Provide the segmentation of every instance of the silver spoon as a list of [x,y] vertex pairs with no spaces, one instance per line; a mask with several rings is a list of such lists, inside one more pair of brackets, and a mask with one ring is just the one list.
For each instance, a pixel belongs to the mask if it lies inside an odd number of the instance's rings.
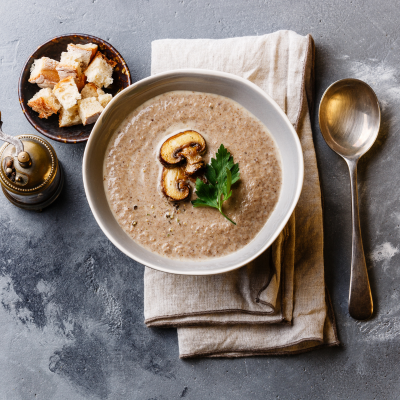
[[376,140],[379,131],[381,115],[377,97],[369,85],[357,79],[343,79],[332,84],[325,92],[322,98],[319,109],[319,121],[321,132],[328,146],[345,160],[348,166],[350,174],[352,203],[352,250],[351,277],[349,299],[349,313],[354,319],[365,320],[372,316],[373,310],[373,303],[368,276],[362,241],[358,205],[357,180],[357,165],[359,158],[367,152]]

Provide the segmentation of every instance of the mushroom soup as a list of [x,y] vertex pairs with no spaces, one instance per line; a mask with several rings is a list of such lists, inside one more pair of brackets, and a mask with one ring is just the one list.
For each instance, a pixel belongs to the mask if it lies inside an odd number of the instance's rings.
[[[104,166],[104,184],[109,204],[118,223],[134,241],[151,251],[174,259],[203,259],[223,256],[236,251],[248,244],[259,233],[271,214],[279,198],[282,176],[279,151],[272,137],[262,123],[241,105],[225,97],[213,94],[185,91],[172,91],[153,98],[136,109],[125,119],[111,138],[106,151]],[[224,218],[217,209],[208,207],[194,207],[189,200],[196,199],[193,181],[198,177],[207,182],[202,173],[204,167],[217,152],[221,144],[227,148],[240,168],[240,179],[232,187],[232,195],[223,205],[223,211],[236,225]],[[175,202],[166,191],[163,179],[169,176],[180,201]],[[187,141],[188,132],[195,138]],[[187,193],[179,197],[187,189]]]

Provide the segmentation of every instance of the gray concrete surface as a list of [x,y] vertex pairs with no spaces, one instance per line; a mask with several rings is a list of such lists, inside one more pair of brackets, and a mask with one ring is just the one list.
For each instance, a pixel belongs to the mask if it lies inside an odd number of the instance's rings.
[[222,38],[245,35],[259,35],[281,29],[292,29],[301,34],[312,33],[316,43],[317,104],[326,86],[338,79],[348,77],[364,79],[376,90],[382,107],[382,127],[378,142],[359,164],[359,184],[363,234],[376,310],[371,322],[357,323],[348,316],[347,307],[351,246],[349,181],[345,163],[328,149],[321,136],[314,117],[314,133],[324,199],[326,276],[333,299],[342,347],[316,351],[298,356],[179,361],[175,330],[147,329],[143,323],[143,267],[124,256],[106,239],[91,214],[82,186],[81,167],[84,145],[53,144],[66,171],[66,187],[58,202],[40,215],[15,208],[0,194],[0,400],[39,399],[73,400],[88,399],[334,399],[400,399],[400,272],[398,266],[400,260],[399,137],[400,75],[400,11],[398,1],[327,1],[163,0],[114,1],[98,0],[46,1],[0,0],[0,107],[4,121],[4,130],[13,134],[36,133],[22,114],[18,101],[17,86],[20,71],[29,54],[41,43],[58,34],[80,32],[100,36],[114,45],[126,59],[135,81],[150,75],[150,41],[161,38]]

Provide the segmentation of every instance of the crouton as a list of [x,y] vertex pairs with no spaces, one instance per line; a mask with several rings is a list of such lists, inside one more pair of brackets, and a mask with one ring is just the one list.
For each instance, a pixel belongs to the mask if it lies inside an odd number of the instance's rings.
[[75,79],[75,81],[79,91],[81,91],[84,86],[85,86],[86,80],[86,76],[82,73],[79,77]]
[[56,84],[53,90],[54,95],[56,96],[58,100],[65,109],[69,109],[77,104],[77,100],[81,99],[81,95],[78,90],[77,86],[73,77],[71,76],[62,80]]
[[61,106],[57,99],[52,92],[51,88],[43,88],[38,92],[29,100],[27,104],[35,111],[39,113],[39,118],[47,118],[53,114],[57,113]]
[[92,97],[98,97],[97,87],[95,84],[91,83],[87,83],[84,87],[81,92],[82,99]]
[[92,97],[96,97],[96,98],[101,95],[103,95],[106,93],[101,89],[99,88],[94,84],[90,82],[84,86],[84,87],[81,92],[82,99]]
[[78,101],[78,109],[79,115],[82,121],[83,125],[94,124],[104,109],[94,96],[89,98],[87,98]]
[[84,72],[86,76],[88,82],[91,82],[95,84],[100,88],[104,87],[108,87],[113,81],[112,75],[113,69],[116,64],[114,61],[107,59],[101,52],[97,52],[95,57]]
[[42,57],[42,58],[34,60],[34,63],[32,64],[30,77],[28,82],[38,84],[39,87],[44,88],[48,87],[53,88],[55,84],[59,81],[59,77],[58,72],[56,69],[59,63],[55,60],[51,59],[47,57]]
[[77,52],[61,52],[61,59],[56,69],[57,69],[59,75],[60,81],[70,76],[77,78],[81,74],[81,70],[82,58],[81,54]]
[[80,54],[84,68],[86,68],[94,57],[97,51],[98,47],[96,44],[91,43],[83,45],[84,44],[74,44],[70,43],[72,44],[68,44],[67,49],[68,52],[75,52]]
[[59,117],[59,127],[67,127],[79,124],[82,124],[82,121],[79,115],[78,109],[78,105],[76,105],[68,109],[61,107]]
[[98,98],[99,103],[101,104],[103,108],[105,108],[107,104],[111,101],[112,97],[112,95],[110,94],[101,94],[103,95],[99,95]]
[[61,59],[56,69],[57,69],[59,75],[60,81],[68,77],[72,76],[75,80],[78,90],[82,89],[85,83],[85,76],[82,71],[83,63],[81,54],[77,52],[61,52]]

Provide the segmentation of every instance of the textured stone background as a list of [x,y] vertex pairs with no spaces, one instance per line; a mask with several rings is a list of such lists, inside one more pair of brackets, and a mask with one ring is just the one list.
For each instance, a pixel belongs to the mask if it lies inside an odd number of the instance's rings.
[[143,267],[123,255],[106,239],[92,216],[85,197],[81,175],[81,163],[85,145],[53,144],[66,171],[66,186],[58,202],[41,214],[16,209],[0,194],[0,399],[66,399],[230,399],[398,399],[400,387],[400,292],[399,250],[400,220],[398,169],[400,88],[399,83],[399,4],[396,0],[378,2],[369,0],[324,1],[166,0],[107,1],[103,0],[46,1],[0,0],[0,103],[5,131],[13,134],[36,133],[24,117],[18,104],[17,85],[20,71],[29,54],[40,44],[57,34],[82,32],[100,36],[115,46],[125,58],[135,81],[150,75],[150,41],[161,38],[221,38],[245,35],[259,35],[281,29],[292,29],[301,34],[312,33],[317,47],[317,105],[325,88],[336,79],[348,77],[364,78],[377,92],[383,112],[381,133],[378,142],[359,165],[359,185],[363,234],[376,310],[374,318],[370,322],[357,323],[348,316],[347,307],[351,246],[349,182],[345,163],[328,149],[321,136],[314,117],[314,132],[324,198],[326,275],[334,303],[342,346],[292,357],[264,357],[256,358],[182,361],[178,359],[177,339],[175,330],[147,329],[143,323]]

